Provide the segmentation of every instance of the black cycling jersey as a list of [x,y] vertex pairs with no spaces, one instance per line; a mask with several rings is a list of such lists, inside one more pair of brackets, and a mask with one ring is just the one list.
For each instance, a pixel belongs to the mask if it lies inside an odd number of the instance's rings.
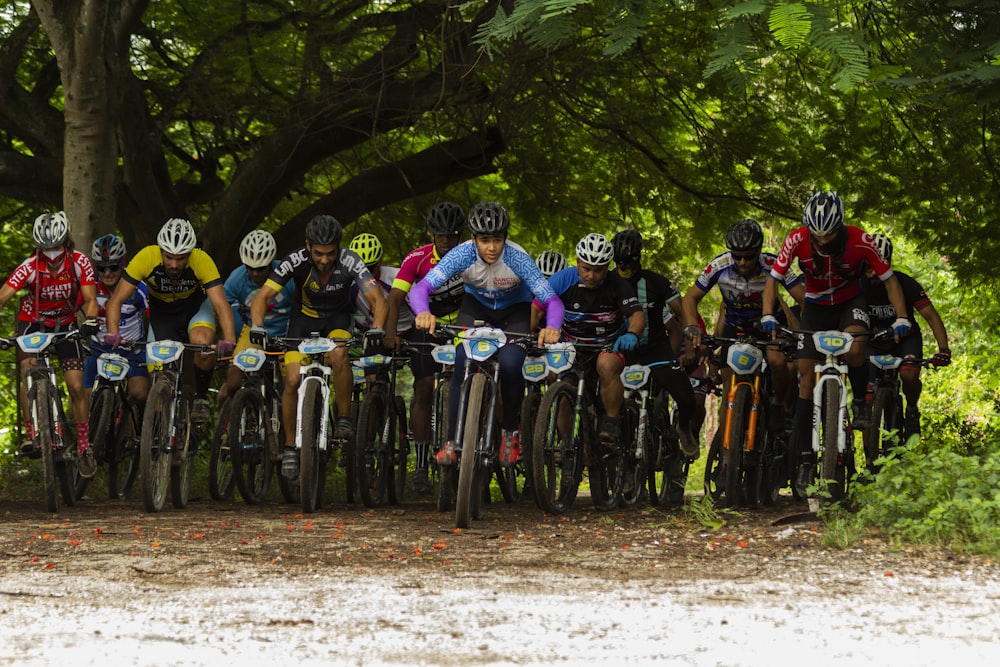
[[[664,319],[664,312],[670,307],[666,305],[681,296],[671,281],[661,274],[648,269],[642,269],[637,272],[627,281],[632,287],[636,294],[640,306],[644,311],[646,319],[646,327],[640,339],[640,345],[656,346],[669,341]],[[612,274],[618,276],[617,269]]]
[[271,273],[266,284],[277,292],[292,278],[295,282],[293,301],[293,313],[298,312],[307,317],[323,320],[340,313],[350,313],[353,309],[350,287],[356,283],[362,293],[377,286],[375,279],[357,254],[346,248],[341,248],[338,260],[325,283],[320,285],[309,251],[304,247],[286,256]]
[[563,332],[568,339],[583,342],[610,342],[627,330],[629,317],[641,309],[636,296],[629,283],[616,274],[609,273],[606,281],[599,288],[589,289],[580,282],[576,267],[570,267],[554,274],[548,281],[565,306]]

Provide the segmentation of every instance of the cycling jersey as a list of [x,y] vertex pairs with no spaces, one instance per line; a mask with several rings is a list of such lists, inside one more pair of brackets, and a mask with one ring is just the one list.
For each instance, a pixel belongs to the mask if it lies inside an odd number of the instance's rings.
[[[886,288],[882,282],[875,283],[865,279],[862,283],[862,294],[866,300],[872,329],[878,330],[891,327],[895,320],[899,317],[889,299]],[[931,301],[919,282],[908,274],[897,271],[895,272],[900,284],[908,312],[902,316],[907,318],[911,323],[910,335],[920,334],[920,329],[913,313],[931,305]]]
[[8,277],[6,284],[16,292],[24,288],[29,292],[21,301],[18,319],[25,322],[36,322],[49,329],[75,323],[80,287],[97,284],[92,263],[86,255],[77,251],[65,252],[61,263],[54,269],[49,271],[45,259],[37,253],[26,259]]
[[[434,244],[430,243],[413,250],[405,257],[396,276],[392,282],[390,287],[409,293],[413,285],[422,280],[441,259]],[[458,309],[465,291],[465,285],[461,275],[456,274],[449,279],[439,288],[429,294],[429,311],[437,317],[444,317],[454,314]]]
[[[666,305],[681,296],[671,281],[661,274],[648,269],[640,269],[627,280],[635,291],[639,304],[646,316],[646,324],[642,334],[639,338],[640,345],[658,346],[670,339],[665,324],[669,319],[668,313],[672,314],[671,309]],[[617,269],[612,273],[618,274]]]
[[[772,253],[762,252],[755,274],[747,278],[737,271],[731,252],[727,251],[715,257],[708,265],[695,281],[695,287],[707,294],[713,286],[718,285],[725,307],[725,326],[741,331],[747,329],[762,317],[762,299],[766,281],[778,257]],[[801,276],[790,269],[779,280],[788,291],[803,281]]]
[[[139,283],[133,295],[122,304],[119,325],[119,333],[124,341],[138,341],[145,338],[144,323],[143,319],[149,307],[149,294],[145,283]],[[98,319],[100,327],[98,333],[92,337],[92,342],[102,344],[107,331],[106,316],[106,304],[112,292],[103,282],[99,281],[97,285]]]
[[793,260],[797,259],[799,267],[805,277],[805,301],[819,305],[835,305],[848,302],[860,293],[860,278],[867,262],[882,282],[886,282],[893,274],[891,266],[882,259],[870,235],[855,226],[845,226],[847,236],[843,251],[839,256],[833,257],[821,254],[813,246],[808,229],[804,226],[792,231],[786,239],[777,258],[772,266],[770,274],[776,281],[783,283]]
[[616,274],[609,273],[607,279],[597,288],[587,288],[580,280],[577,267],[569,267],[552,275],[549,280],[553,290],[561,299],[565,308],[562,333],[569,342],[609,343],[627,331],[629,317],[640,310],[640,305],[632,288],[627,281]]
[[546,309],[547,327],[558,328],[562,325],[563,307],[560,301],[530,255],[520,246],[510,241],[506,241],[500,256],[494,264],[488,264],[480,257],[474,240],[469,240],[453,248],[438,263],[410,292],[410,301],[415,313],[429,312],[429,294],[445,285],[453,276],[460,274],[465,284],[465,291],[490,310],[500,310],[518,303],[530,303],[533,294]]
[[341,247],[338,258],[325,282],[321,284],[307,248],[303,247],[285,257],[272,271],[265,284],[278,293],[286,285],[294,279],[293,304],[293,315],[297,312],[306,317],[314,319],[327,319],[336,314],[351,312],[352,308],[350,286],[356,283],[362,293],[376,287],[376,282],[360,257],[348,248]]
[[191,309],[204,300],[206,289],[222,284],[221,277],[215,263],[209,255],[199,248],[195,248],[188,256],[186,266],[177,278],[169,277],[163,264],[161,251],[158,245],[151,245],[143,248],[128,263],[122,278],[136,287],[141,282],[145,282],[149,293],[151,309],[155,312],[175,313]]
[[[366,298],[358,292],[357,287],[352,287],[352,294],[355,294],[355,314],[353,320],[354,325],[357,330],[366,331],[373,326],[373,314],[371,306]],[[402,334],[412,329],[414,322],[414,315],[408,304],[404,302],[400,305],[397,323],[397,333]],[[400,269],[395,267],[380,266],[379,284],[384,296],[388,296],[389,291],[393,285]]]
[[[235,269],[225,281],[224,288],[227,302],[231,305],[234,314],[235,334],[238,341],[241,335],[242,328],[249,323],[249,309],[260,288],[252,279],[244,264]],[[267,306],[263,324],[270,336],[286,336],[289,316],[292,306],[294,281],[289,281]],[[272,270],[280,264],[276,259],[272,264]]]

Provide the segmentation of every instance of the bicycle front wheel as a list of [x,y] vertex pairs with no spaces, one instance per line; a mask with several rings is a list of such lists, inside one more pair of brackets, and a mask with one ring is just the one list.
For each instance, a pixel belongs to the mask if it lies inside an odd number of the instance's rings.
[[484,373],[477,373],[471,376],[465,419],[456,500],[456,527],[467,528],[471,518],[479,514],[482,501],[482,486],[477,464],[477,444],[480,437],[481,421],[484,417],[484,404],[487,379]]
[[884,386],[876,391],[872,405],[870,426],[863,431],[863,437],[867,468],[873,472],[877,472],[875,461],[881,456],[885,456],[899,443],[902,433],[899,415],[896,408],[895,393],[890,389]]
[[184,509],[189,503],[194,460],[194,450],[191,439],[194,435],[190,417],[192,398],[189,392],[184,389],[175,417],[175,422],[178,426],[174,444],[170,473],[171,499],[173,506],[178,509]]
[[232,458],[233,476],[237,487],[245,502],[252,505],[258,505],[264,502],[270,483],[273,468],[268,446],[269,419],[265,412],[261,394],[256,387],[247,387],[239,390],[234,397],[228,416],[229,424],[227,437],[228,443],[228,450]]
[[530,477],[536,501],[540,508],[552,514],[562,514],[572,507],[578,492],[583,465],[583,458],[573,426],[573,412],[576,401],[576,386],[564,381],[558,381],[546,390],[540,401],[531,444]]
[[512,466],[497,466],[496,476],[501,493],[505,501],[509,504],[517,503],[521,500],[526,490],[530,492],[531,483],[528,478],[529,474],[533,431],[542,395],[540,391],[528,391],[521,403],[519,431],[521,440],[519,457]]
[[[646,483],[648,459],[647,455],[649,448],[646,442],[638,442],[639,416],[639,408],[635,401],[629,400],[622,407],[622,428],[624,471],[624,482],[620,496],[620,503],[622,507],[634,507],[641,500],[646,489]],[[642,438],[648,442],[648,429]]]
[[208,478],[210,495],[213,500],[220,501],[228,501],[232,496],[233,491],[236,486],[234,470],[234,464],[233,445],[230,441],[231,410],[233,403],[232,399],[227,399],[220,408],[210,447]]
[[406,403],[401,396],[397,395],[393,397],[395,408],[395,426],[394,437],[391,443],[390,454],[391,465],[389,471],[390,483],[388,488],[390,504],[397,504],[404,499],[407,479],[408,460],[410,449],[410,435],[408,431],[408,423],[406,415]]
[[625,477],[624,440],[625,436],[624,431],[618,443],[606,443],[599,440],[590,449],[589,476],[592,503],[598,511],[611,511],[617,507],[620,499]]
[[59,492],[56,468],[56,455],[53,449],[55,437],[53,426],[52,403],[52,386],[46,381],[42,381],[35,384],[33,389],[35,393],[34,402],[35,413],[34,417],[37,436],[37,443],[41,451],[42,458],[43,482],[47,511],[53,513],[58,511],[58,500]]
[[138,468],[140,429],[135,408],[130,404],[126,404],[119,407],[120,416],[114,433],[113,444],[108,456],[108,466],[106,478],[107,491],[109,498],[117,500],[124,499],[130,492],[138,473]]
[[841,456],[838,445],[839,434],[843,426],[840,419],[839,411],[842,387],[830,382],[823,394],[820,475],[820,479],[825,483],[827,491],[833,501],[838,501],[843,498],[845,487],[846,467],[845,460],[846,456]]
[[742,504],[751,502],[749,498],[744,497],[743,490],[743,483],[746,475],[744,455],[749,425],[750,404],[752,399],[750,387],[742,384],[736,388],[736,392],[731,410],[727,449],[725,439],[723,443],[723,449],[725,461],[725,470],[724,479],[726,502],[730,507],[737,507]]
[[144,413],[139,456],[139,475],[144,507],[147,512],[160,512],[163,508],[166,497],[171,463],[168,451],[170,426],[169,421],[170,408],[173,398],[173,388],[168,381],[157,381],[152,385]]
[[302,405],[302,412],[299,416],[301,432],[300,471],[300,499],[303,512],[312,513],[322,506],[322,487],[325,483],[325,461],[320,446],[320,422],[328,409],[317,381],[308,381],[304,389],[304,399]]
[[386,387],[376,383],[366,394],[359,413],[357,432],[355,439],[355,452],[354,461],[356,468],[355,478],[362,503],[367,507],[375,507],[383,504],[386,498],[392,447],[387,440],[392,438],[394,425],[390,417]]

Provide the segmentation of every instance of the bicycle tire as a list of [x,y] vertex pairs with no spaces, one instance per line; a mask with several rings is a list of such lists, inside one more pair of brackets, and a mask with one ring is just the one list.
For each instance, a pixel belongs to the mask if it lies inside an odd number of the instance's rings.
[[98,462],[106,461],[113,448],[113,428],[117,398],[114,389],[107,385],[101,385],[92,395],[88,428],[88,434],[93,453]]
[[47,512],[54,513],[58,511],[59,503],[59,492],[56,469],[56,457],[53,449],[54,437],[52,407],[52,388],[48,381],[39,381],[33,386],[34,398],[34,423],[36,427],[36,440],[41,452],[43,475],[43,484]]
[[609,447],[595,438],[593,446],[589,447],[590,455],[590,462],[588,468],[592,505],[599,511],[605,512],[613,510],[618,506],[625,477],[624,453],[625,445],[622,439],[613,447]]
[[823,402],[821,444],[820,479],[825,483],[827,491],[833,501],[838,501],[843,498],[845,477],[845,462],[846,454],[842,457],[838,449],[838,435],[842,426],[839,413],[842,388],[838,385],[831,384],[823,391]]
[[300,469],[300,496],[301,506],[304,513],[313,513],[322,506],[321,485],[325,484],[325,466],[319,441],[319,431],[320,421],[324,416],[324,411],[328,409],[323,400],[322,392],[315,381],[308,381],[305,387],[300,418],[301,432]]
[[388,495],[389,469],[391,465],[391,440],[394,425],[389,410],[386,386],[382,384],[376,384],[367,391],[359,412],[355,440],[355,476],[358,494],[364,507],[377,507],[386,503]]
[[523,497],[526,487],[530,490],[530,484],[528,477],[532,432],[536,415],[541,398],[541,393],[537,391],[528,391],[522,400],[520,411],[519,429],[520,439],[520,452],[517,460],[510,466],[503,466],[497,463],[495,467],[495,474],[500,492],[506,504],[517,504]]
[[749,503],[749,499],[744,498],[743,489],[744,480],[746,476],[745,463],[745,454],[747,435],[749,425],[750,405],[752,400],[750,387],[741,383],[737,387],[731,410],[728,438],[728,449],[726,445],[726,439],[723,440],[724,464],[724,480],[726,504],[732,507],[737,507],[745,503]]
[[232,400],[227,398],[220,409],[218,419],[213,434],[210,450],[208,477],[210,498],[217,501],[227,501],[231,499],[233,491],[236,486],[233,455],[234,444],[230,441],[230,426],[232,422]]
[[480,436],[481,418],[487,379],[484,373],[476,373],[471,376],[465,418],[455,506],[457,528],[468,528],[472,516],[476,513],[474,505],[481,502],[481,487],[476,482],[477,457],[476,446]]
[[194,448],[192,448],[192,438],[196,437],[190,418],[192,402],[192,396],[188,390],[184,388],[175,417],[175,424],[179,425],[179,436],[175,441],[171,459],[170,475],[171,497],[172,505],[177,509],[184,509],[189,504],[194,461]]
[[871,425],[863,431],[863,438],[867,468],[873,472],[877,470],[875,462],[879,457],[887,455],[898,443],[901,436],[900,427],[895,403],[896,393],[888,387],[880,387],[875,393],[871,408]]
[[[622,419],[623,453],[625,477],[619,500],[620,506],[624,508],[633,507],[640,502],[646,489],[647,469],[647,459],[648,446],[645,442],[640,444],[642,448],[642,454],[637,456],[636,438],[638,437],[639,417],[639,406],[632,400],[627,400],[622,408]],[[644,436],[644,440],[648,441],[648,437]]]
[[559,412],[566,406],[571,414],[576,401],[576,386],[564,381],[557,381],[546,390],[540,402],[532,440],[532,453],[530,466],[533,492],[539,507],[550,514],[563,514],[571,508],[577,496],[583,468],[582,454],[577,434],[571,432],[566,435],[559,434],[558,423]]
[[139,442],[141,433],[135,408],[130,404],[121,404],[119,408],[119,418],[114,433],[112,449],[109,458],[106,476],[106,484],[108,497],[113,500],[120,500],[126,498],[130,493],[138,474]]
[[232,459],[232,468],[235,485],[244,501],[251,505],[260,505],[265,501],[273,473],[274,467],[269,446],[270,436],[270,420],[264,409],[264,401],[257,386],[248,386],[240,389],[233,398],[229,413],[228,446]]
[[704,488],[705,494],[717,502],[721,499],[725,491],[725,469],[726,465],[722,443],[722,429],[718,427],[708,449],[704,475]]
[[653,401],[647,416],[646,442],[647,478],[647,488],[651,505],[655,507],[666,505],[666,486],[669,481],[667,470],[670,454],[667,432],[668,426],[668,414],[664,401],[658,399]]
[[393,439],[391,443],[390,452],[389,482],[388,487],[390,504],[398,504],[404,500],[406,490],[408,461],[410,449],[410,437],[408,431],[408,423],[406,413],[406,403],[402,396],[396,395],[393,398],[395,410],[394,421],[395,426]]
[[168,417],[173,396],[173,387],[169,381],[155,381],[150,391],[144,412],[142,431],[140,443],[139,468],[140,485],[144,507],[147,512],[160,512],[165,504],[170,468],[170,458],[167,454],[169,431]]
[[764,506],[775,506],[781,491],[789,482],[788,468],[788,442],[784,435],[777,435],[766,431],[764,447],[761,463],[761,471],[762,477],[760,499]]

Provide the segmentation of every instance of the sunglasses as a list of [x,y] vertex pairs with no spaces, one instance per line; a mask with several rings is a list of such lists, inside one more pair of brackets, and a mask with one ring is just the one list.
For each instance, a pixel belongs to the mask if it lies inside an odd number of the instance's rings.
[[96,267],[99,272],[118,272],[121,268],[121,264],[103,264]]
[[272,267],[269,265],[258,267],[252,267],[248,265],[245,265],[247,271],[251,273],[255,273],[270,272]]
[[759,258],[759,253],[740,254],[734,253],[730,253],[734,261],[738,261],[742,260],[747,261]]

